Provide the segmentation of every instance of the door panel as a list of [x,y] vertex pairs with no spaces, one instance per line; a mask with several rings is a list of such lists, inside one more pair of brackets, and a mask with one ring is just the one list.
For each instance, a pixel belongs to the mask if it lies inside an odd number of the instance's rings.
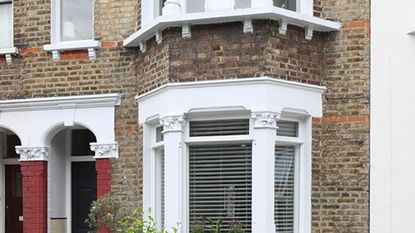
[[20,168],[20,165],[6,165],[5,168],[5,225],[6,233],[23,233],[23,220],[21,216],[23,216],[22,193],[22,180]]
[[89,211],[91,204],[97,197],[97,188],[96,186],[97,182],[95,166],[95,162],[73,162],[72,165],[72,233],[87,233],[89,229],[87,224],[85,222],[88,216]]

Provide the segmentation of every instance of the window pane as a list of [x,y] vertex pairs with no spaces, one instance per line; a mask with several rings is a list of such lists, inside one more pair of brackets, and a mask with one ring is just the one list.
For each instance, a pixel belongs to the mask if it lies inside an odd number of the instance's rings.
[[187,12],[190,13],[201,12],[205,12],[205,0],[188,0],[187,3]]
[[72,133],[72,142],[71,155],[74,156],[93,156],[95,153],[91,151],[90,147],[90,143],[92,142],[96,142],[96,138],[94,134],[89,130],[85,129],[80,129],[78,130],[73,130]]
[[236,0],[235,3],[235,7],[234,7],[235,9],[250,8],[251,6],[251,0]]
[[17,135],[7,135],[6,138],[7,150],[6,154],[6,158],[19,158],[19,156],[16,152],[16,151],[15,147],[21,145],[20,139],[19,139]]
[[189,214],[190,226],[194,227],[203,223],[209,226],[209,222],[206,222],[206,217],[216,222],[223,221],[223,228],[224,232],[228,232],[231,224],[237,224],[242,226],[247,233],[251,231],[252,181],[252,153],[251,144],[220,144],[216,145],[201,145],[189,146]]
[[293,233],[294,225],[294,202],[295,180],[295,146],[276,146],[275,153],[276,155],[275,164],[275,215],[276,233]]
[[62,33],[61,37],[63,41],[93,39],[93,0],[62,0],[62,4],[61,27]]
[[11,2],[7,2],[9,3],[0,3],[0,48],[8,48],[13,47],[13,29],[12,31],[13,25],[13,19],[12,6]]
[[298,137],[298,122],[286,121],[278,121],[277,124],[278,129],[277,130],[277,135],[279,136],[294,137]]
[[159,142],[164,141],[164,134],[162,133],[163,131],[163,126],[159,126],[161,127],[157,127],[156,130],[156,142]]
[[274,6],[290,10],[295,11],[296,11],[296,0],[274,0]]
[[230,120],[221,120],[199,121],[190,121],[190,128],[189,133],[191,137],[204,136],[220,136],[243,135],[249,135],[249,119],[234,119]]

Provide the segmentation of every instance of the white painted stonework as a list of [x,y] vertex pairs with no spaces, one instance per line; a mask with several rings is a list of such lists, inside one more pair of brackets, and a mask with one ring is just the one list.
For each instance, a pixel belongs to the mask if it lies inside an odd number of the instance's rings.
[[[301,155],[297,197],[296,202],[296,220],[295,233],[311,233],[311,225],[311,117],[322,117],[322,100],[321,96],[325,89],[324,87],[276,79],[267,77],[228,80],[181,83],[170,83],[137,97],[139,108],[139,123],[143,125],[143,208],[157,210],[156,199],[157,188],[154,180],[155,172],[155,148],[164,147],[165,161],[165,224],[168,229],[175,227],[177,222],[181,222],[179,232],[184,233],[189,232],[188,210],[188,163],[187,145],[194,143],[203,143],[206,138],[189,138],[188,125],[189,119],[232,118],[238,117],[248,118],[253,123],[249,135],[218,137],[211,139],[217,142],[242,141],[252,143],[252,233],[275,232],[274,211],[274,185],[275,143],[287,139],[277,137],[277,130],[276,123],[279,117],[291,117],[296,119],[301,123],[300,138],[290,142],[299,146]],[[157,144],[154,139],[155,128],[162,125],[164,129],[164,138],[163,145]],[[152,215],[159,216],[158,212]]]
[[380,0],[372,0],[371,5],[371,104],[370,159],[370,199],[370,233],[399,233],[414,232],[415,206],[415,186],[413,182],[415,175],[415,159],[413,146],[415,137],[415,80],[414,75],[415,53],[415,35],[407,33],[415,32],[413,25],[415,25],[415,1],[401,0],[388,1]]
[[[47,160],[47,151],[51,140],[56,133],[66,127],[76,126],[75,125],[84,127],[92,131],[97,139],[97,144],[102,146],[97,148],[97,157],[118,157],[117,153],[114,130],[115,120],[115,106],[120,104],[120,95],[116,94],[106,94],[104,95],[76,96],[68,97],[38,98],[30,99],[12,100],[0,101],[0,128],[5,128],[15,133],[21,140],[22,146],[17,149],[21,156],[21,160]],[[111,145],[111,149],[106,151],[104,149]]]

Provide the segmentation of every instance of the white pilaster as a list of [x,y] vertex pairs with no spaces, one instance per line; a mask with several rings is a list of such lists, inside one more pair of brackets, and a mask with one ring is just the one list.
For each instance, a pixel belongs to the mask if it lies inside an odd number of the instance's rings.
[[[183,154],[183,142],[184,120],[184,116],[168,116],[161,119],[160,122],[164,128],[163,135],[164,133],[165,161],[165,195],[166,199],[165,206],[165,223],[166,229],[171,230],[172,227],[177,227],[177,223],[183,223],[183,219],[182,217],[185,213],[183,206],[183,191],[184,187],[183,180],[184,171],[183,166],[184,159]],[[183,228],[181,226],[178,231],[179,233],[183,232]]]
[[254,139],[252,157],[252,232],[254,233],[275,232],[274,211],[274,176],[275,152],[276,130],[277,130],[276,121],[279,115],[272,112],[257,112],[252,113],[253,125],[253,135]]

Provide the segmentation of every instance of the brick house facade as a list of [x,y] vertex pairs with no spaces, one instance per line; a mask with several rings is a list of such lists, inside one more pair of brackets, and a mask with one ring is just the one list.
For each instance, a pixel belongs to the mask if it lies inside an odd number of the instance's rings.
[[[288,24],[285,36],[279,32],[280,21],[266,18],[252,19],[253,32],[244,33],[242,22],[217,22],[200,25],[191,23],[191,38],[182,38],[183,28],[174,26],[162,29],[162,42],[151,35],[144,40],[145,50],[137,43],[123,46],[124,40],[146,26],[142,26],[142,12],[146,11],[140,1],[108,1],[96,0],[94,6],[94,38],[100,45],[92,55],[88,47],[69,49],[56,52],[43,47],[52,43],[53,18],[51,1],[38,0],[13,0],[13,28],[14,46],[19,52],[0,56],[0,132],[6,135],[16,134],[20,139],[21,150],[33,150],[37,147],[51,148],[52,153],[37,161],[29,159],[20,161],[23,183],[23,232],[35,232],[44,233],[53,228],[52,217],[65,218],[70,206],[66,205],[62,215],[51,216],[55,208],[50,198],[51,180],[53,176],[48,176],[48,159],[54,154],[54,143],[59,132],[88,128],[94,133],[98,144],[117,142],[117,156],[100,157],[95,150],[95,163],[98,197],[111,192],[134,206],[143,206],[143,175],[144,171],[143,156],[145,149],[145,119],[139,119],[139,105],[135,100],[135,96],[145,96],[170,84],[186,84],[193,82],[242,79],[251,80],[267,77],[315,87],[322,86],[327,87],[322,96],[322,116],[312,117],[311,211],[311,232],[369,232],[369,106],[370,16],[369,1],[314,0],[313,13],[315,17],[341,22],[341,30],[329,32],[314,30],[311,40],[305,38],[305,26]],[[26,106],[41,105],[52,98],[56,101],[64,101],[60,109],[70,109],[62,114],[57,113],[53,124],[46,126],[44,144],[34,142],[36,137],[28,130],[24,131],[23,122],[8,122],[8,114],[26,114],[30,118],[34,110]],[[107,104],[104,108],[115,109],[113,117],[113,136],[108,136],[109,140],[100,140],[111,133],[106,131],[101,135],[93,127],[93,119],[88,118],[87,110],[96,108],[101,100],[97,97],[83,113],[79,109],[84,100],[73,100],[69,97],[89,96],[104,96],[112,93],[121,96],[119,103]],[[32,124],[42,124],[42,117],[36,118],[33,114]],[[4,154],[2,173],[9,163]],[[40,108],[36,111],[59,111],[46,107]],[[16,103],[25,105],[16,111]],[[64,117],[74,113],[72,121]],[[3,200],[6,192],[2,186]]]

